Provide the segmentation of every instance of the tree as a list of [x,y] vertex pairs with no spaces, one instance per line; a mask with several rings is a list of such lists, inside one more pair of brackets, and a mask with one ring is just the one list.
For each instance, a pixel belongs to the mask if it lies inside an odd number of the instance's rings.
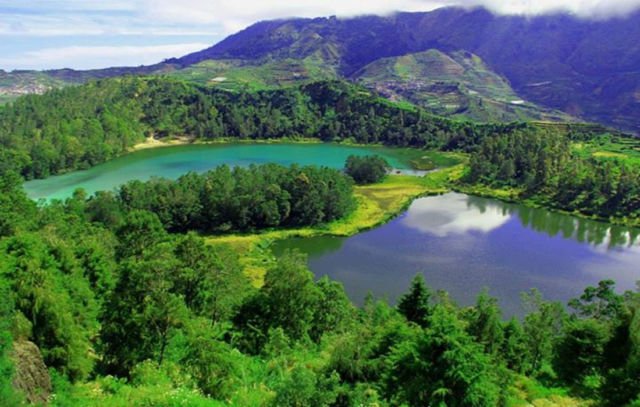
[[120,244],[118,249],[118,253],[121,258],[133,256],[139,257],[143,255],[145,250],[152,247],[156,244],[167,239],[168,236],[158,218],[155,214],[145,211],[133,211],[128,213],[122,226],[118,229],[117,234]]
[[308,336],[313,326],[314,312],[320,298],[320,293],[313,281],[313,275],[306,267],[306,257],[298,252],[287,252],[278,259],[277,263],[267,271],[263,286],[257,294],[247,300],[240,309],[234,320],[243,333],[245,344],[248,348],[259,352],[266,341],[267,335],[271,328],[281,328],[287,336],[295,340],[299,340]]
[[580,316],[588,318],[594,318],[601,321],[608,321],[617,318],[623,309],[623,297],[615,293],[615,282],[611,280],[604,280],[599,282],[598,287],[587,287],[579,298],[573,299],[569,302],[569,306],[575,310]]
[[538,373],[543,366],[551,362],[554,348],[561,335],[565,319],[565,313],[561,304],[554,302],[545,302],[538,290],[534,289],[527,293],[523,293],[522,298],[527,314],[524,320],[523,325],[527,348],[527,368],[524,370],[528,373]]
[[351,155],[347,159],[345,166],[345,170],[346,174],[352,177],[357,184],[370,184],[380,182],[386,175],[390,168],[390,166],[385,159],[377,155],[360,157],[360,156]]
[[469,318],[468,332],[475,338],[476,342],[482,344],[487,353],[493,355],[497,355],[503,342],[504,334],[502,324],[501,312],[496,298],[490,297],[487,289],[483,289],[477,299],[476,304],[471,311]]
[[145,360],[152,360],[161,365],[164,360],[166,350],[170,340],[190,317],[181,294],[175,290],[175,271],[179,264],[173,253],[173,249],[170,243],[158,243],[145,249],[141,256],[128,259],[122,263],[118,283],[104,307],[101,337],[104,349],[103,363],[107,371],[120,375],[128,375],[136,364]]
[[518,373],[522,373],[528,358],[527,354],[528,350],[524,331],[521,324],[516,318],[512,318],[503,328],[504,338],[500,353],[499,358],[503,360],[508,368]]
[[409,292],[403,295],[398,302],[397,309],[408,321],[413,322],[422,327],[427,327],[431,309],[430,302],[431,294],[429,289],[426,285],[422,274],[419,273],[413,278]]
[[393,404],[422,405],[471,406],[497,405],[499,393],[496,377],[492,374],[493,368],[488,357],[484,353],[480,345],[473,343],[472,339],[464,330],[463,324],[443,306],[436,306],[430,319],[430,326],[424,330],[417,330],[411,338],[395,347],[387,361],[388,365],[384,380],[385,392]]
[[566,328],[556,347],[556,355],[554,361],[554,368],[561,380],[571,385],[583,386],[585,378],[589,376],[601,376],[604,359],[605,346],[610,336],[609,329],[605,324],[594,319],[572,320]]

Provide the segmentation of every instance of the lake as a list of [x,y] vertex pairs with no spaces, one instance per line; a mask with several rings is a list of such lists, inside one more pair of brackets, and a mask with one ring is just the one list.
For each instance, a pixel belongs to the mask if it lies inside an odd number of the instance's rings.
[[[318,276],[326,275],[343,283],[353,301],[360,304],[368,291],[379,297],[387,297],[392,303],[407,289],[413,276],[420,271],[432,288],[447,290],[460,305],[471,305],[482,287],[490,287],[490,293],[498,298],[507,316],[522,314],[519,298],[521,292],[537,286],[548,299],[565,301],[579,295],[585,287],[606,278],[615,279],[620,289],[632,289],[640,278],[640,247],[637,242],[640,231],[577,218],[548,211],[453,193],[440,196],[420,199],[413,202],[408,211],[389,223],[349,238],[326,237],[284,240],[273,245],[276,253],[294,247],[308,253],[310,269]],[[111,190],[132,179],[144,180],[154,176],[176,178],[189,171],[202,172],[222,164],[241,166],[271,162],[283,164],[320,165],[341,169],[348,155],[380,154],[396,168],[408,169],[406,151],[376,147],[355,147],[331,144],[227,144],[178,146],[139,151],[89,169],[25,183],[25,188],[29,196],[35,199],[62,199],[70,196],[76,188],[83,188],[90,193],[100,190]]]
[[78,171],[41,180],[27,181],[24,186],[29,197],[33,199],[63,199],[71,196],[76,188],[83,188],[90,194],[100,190],[111,190],[133,179],[146,180],[154,176],[174,179],[190,171],[202,172],[224,164],[232,166],[247,166],[251,164],[276,163],[287,165],[295,164],[306,165],[322,165],[334,168],[343,168],[348,155],[364,155],[377,154],[382,156],[395,168],[406,170],[410,167],[401,157],[405,150],[380,147],[357,147],[333,144],[317,144],[227,144],[193,145],[166,147],[138,151],[113,160],[84,171]]
[[640,248],[638,242],[640,231],[582,219],[549,211],[454,193],[416,200],[404,214],[387,224],[349,238],[324,237],[286,240],[274,244],[274,252],[281,253],[287,249],[298,249],[308,254],[310,268],[318,277],[325,275],[343,283],[351,299],[360,305],[369,290],[377,297],[387,297],[392,303],[408,289],[411,280],[416,273],[422,273],[431,288],[446,290],[459,305],[471,305],[482,288],[488,286],[490,294],[498,298],[506,316],[521,315],[520,293],[534,287],[538,288],[545,298],[564,302],[580,295],[587,285],[596,285],[601,279],[614,279],[619,289],[633,289],[640,278]]

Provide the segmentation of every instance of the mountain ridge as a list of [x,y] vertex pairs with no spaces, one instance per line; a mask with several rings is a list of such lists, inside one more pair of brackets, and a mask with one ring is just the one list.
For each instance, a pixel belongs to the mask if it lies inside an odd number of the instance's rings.
[[[268,67],[275,64],[284,75],[287,71],[281,68],[290,62],[294,68],[284,80],[272,80],[266,68],[267,78],[257,78],[258,82],[277,84],[316,79],[312,75],[296,77],[297,68],[312,59],[314,65],[323,65],[321,80],[335,74],[336,78],[349,79],[366,66],[384,58],[395,58],[434,49],[444,53],[467,52],[478,56],[494,74],[503,77],[520,99],[542,107],[538,111],[557,110],[569,115],[640,134],[640,41],[640,10],[626,17],[600,21],[585,20],[563,13],[528,17],[496,15],[483,8],[467,9],[447,7],[428,12],[400,12],[387,16],[367,16],[348,18],[327,17],[283,19],[258,22],[206,49],[177,58],[168,59],[155,65],[130,68],[112,68],[90,71],[56,70],[44,72],[49,77],[71,83],[80,83],[91,79],[125,75],[174,74],[190,79],[183,70],[207,61],[239,60],[242,66]],[[204,73],[193,74],[206,82]],[[491,117],[490,111],[484,115]]]

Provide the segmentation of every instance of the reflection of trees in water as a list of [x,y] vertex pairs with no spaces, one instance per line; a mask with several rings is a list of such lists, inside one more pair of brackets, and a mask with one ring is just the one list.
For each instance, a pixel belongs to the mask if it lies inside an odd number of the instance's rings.
[[601,245],[606,244],[608,248],[638,245],[640,236],[640,229],[621,226],[576,217],[538,208],[533,208],[522,205],[510,204],[478,197],[468,196],[468,206],[477,209],[480,213],[484,213],[490,208],[499,210],[501,214],[517,216],[523,226],[528,227],[536,231],[544,233],[552,237],[561,236],[567,239],[575,239],[580,242],[595,245]]

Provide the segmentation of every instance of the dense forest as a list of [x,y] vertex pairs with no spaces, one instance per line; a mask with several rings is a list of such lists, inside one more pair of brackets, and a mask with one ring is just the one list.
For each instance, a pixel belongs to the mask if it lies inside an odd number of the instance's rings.
[[294,252],[283,255],[268,269],[262,288],[254,288],[242,272],[237,254],[221,246],[209,246],[196,234],[169,234],[153,208],[129,211],[111,225],[93,221],[92,201],[79,193],[67,200],[39,207],[25,196],[18,177],[6,174],[1,178],[0,279],[2,324],[0,328],[0,396],[5,406],[18,405],[23,397],[9,383],[12,371],[28,368],[29,358],[14,364],[8,359],[10,347],[35,343],[52,375],[55,405],[243,405],[312,406],[401,405],[491,406],[518,404],[519,395],[539,388],[561,386],[575,396],[595,400],[599,405],[618,406],[640,401],[640,292],[615,293],[613,282],[605,281],[569,303],[571,314],[559,303],[547,302],[534,290],[522,296],[528,312],[524,319],[504,321],[496,300],[484,291],[472,307],[458,308],[445,293],[431,291],[419,275],[395,307],[369,297],[362,308],[353,307],[340,284],[324,278],[316,281],[307,269],[304,257]]
[[640,217],[640,166],[615,157],[600,159],[592,157],[585,159],[573,151],[570,139],[551,132],[533,131],[517,131],[507,135],[487,137],[470,159],[470,171],[466,180],[471,183],[482,183],[497,187],[511,187],[521,189],[523,196],[532,196],[550,207],[602,217],[631,218],[636,219]]
[[310,166],[304,167],[292,166],[288,168],[273,163],[260,166],[251,165],[247,168],[222,166],[203,174],[189,173],[182,176],[175,181],[156,177],[147,182],[132,181],[120,187],[117,193],[101,192],[89,199],[87,211],[89,218],[109,226],[133,211],[143,210],[155,213],[166,230],[173,232],[198,231],[208,233],[235,231],[248,231],[276,227],[314,226],[341,218],[355,208],[351,179],[338,170]]
[[[325,278],[315,280],[301,254],[293,251],[269,262],[262,286],[256,288],[243,272],[241,255],[223,244],[210,245],[198,233],[248,232],[266,228],[316,225],[344,217],[354,208],[353,177],[359,184],[382,180],[388,164],[374,157],[349,159],[345,173],[325,168],[269,165],[238,168],[220,167],[204,174],[189,173],[176,180],[133,181],[114,191],[87,196],[81,189],[67,200],[38,204],[25,197],[22,180],[95,165],[123,153],[146,137],[186,135],[204,139],[310,137],[469,152],[469,166],[464,183],[511,189],[555,207],[603,216],[640,217],[638,166],[617,158],[586,158],[575,153],[575,142],[589,142],[600,129],[591,127],[520,124],[481,125],[451,121],[379,99],[360,88],[340,82],[320,82],[296,88],[252,93],[223,92],[164,79],[118,78],[23,98],[0,110],[0,405],[10,406],[47,399],[55,406],[191,405],[356,406],[511,406],[527,404],[538,395],[572,396],[587,404],[610,406],[640,405],[640,290],[618,294],[612,281],[603,281],[566,305],[547,301],[535,289],[522,295],[527,313],[520,319],[504,320],[497,300],[481,290],[473,307],[458,307],[445,292],[433,292],[419,274],[396,306],[369,296],[362,307],[353,306],[340,284]],[[24,378],[25,371],[40,372],[40,393]]]
[[[28,96],[0,109],[0,170],[13,169],[27,179],[45,177],[66,171],[86,168],[120,155],[147,137],[188,136],[206,140],[222,138],[249,139],[265,139],[313,137],[328,141],[352,140],[361,143],[382,143],[387,145],[470,150],[489,134],[510,134],[514,129],[536,127],[524,124],[479,124],[450,120],[431,115],[417,108],[397,105],[371,94],[363,88],[344,82],[318,82],[294,88],[256,92],[230,92],[193,85],[165,78],[124,77],[99,81],[80,86],[51,91],[43,96]],[[570,132],[588,137],[601,129],[597,127],[574,125],[568,129],[555,129],[561,132]]]

